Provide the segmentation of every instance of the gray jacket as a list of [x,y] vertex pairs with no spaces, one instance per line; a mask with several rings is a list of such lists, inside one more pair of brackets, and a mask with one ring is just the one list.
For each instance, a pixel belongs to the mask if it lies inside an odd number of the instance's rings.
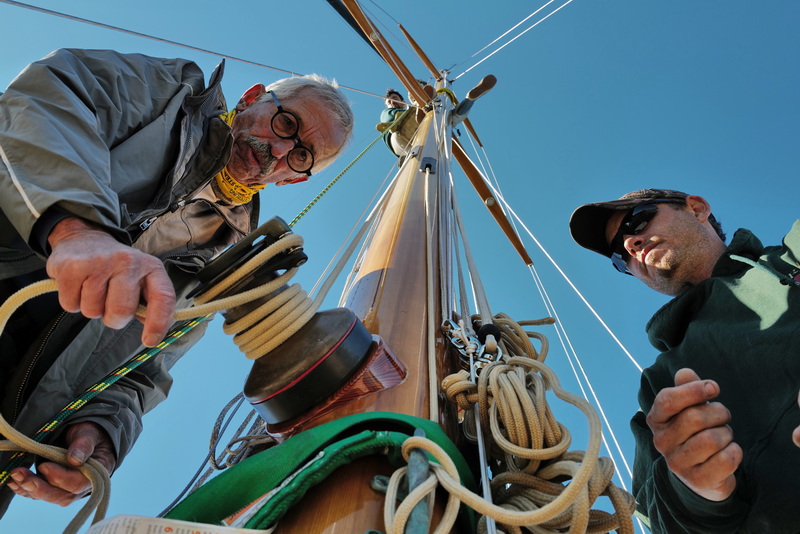
[[[180,308],[188,304],[185,296],[195,285],[195,274],[213,255],[248,234],[257,224],[257,201],[235,208],[194,197],[227,162],[231,145],[230,128],[218,117],[226,108],[220,85],[224,64],[216,68],[206,89],[203,74],[196,64],[183,59],[163,59],[98,50],[60,50],[26,68],[0,97],[0,185],[0,281],[42,269],[47,253],[40,237],[58,216],[75,215],[99,225],[120,240],[161,258],[175,286]],[[53,332],[40,342],[45,352],[28,358],[18,369],[34,369],[36,377],[17,371],[9,380],[2,406],[4,415],[17,429],[30,435],[83,391],[140,351],[141,322],[135,320],[122,330],[109,330],[99,321],[64,313],[52,324]],[[159,355],[108,389],[70,418],[69,422],[94,421],[108,432],[117,450],[118,466],[140,434],[142,416],[165,398],[172,382],[168,370],[202,334],[202,325],[170,346]],[[11,492],[4,487],[3,498]]]

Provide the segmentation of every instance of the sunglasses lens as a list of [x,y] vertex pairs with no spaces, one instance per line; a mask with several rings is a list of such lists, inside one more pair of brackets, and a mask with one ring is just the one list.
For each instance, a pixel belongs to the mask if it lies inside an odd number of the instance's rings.
[[657,206],[651,206],[652,209],[638,212],[634,211],[630,219],[624,232],[624,234],[631,235],[637,235],[643,231],[654,217],[657,212]]
[[613,266],[620,272],[626,274],[630,274],[627,268],[627,262],[629,255],[624,245],[624,235],[637,235],[644,231],[649,223],[655,216],[659,207],[655,204],[642,204],[637,206],[624,218],[612,243],[612,254],[611,258]]
[[618,272],[625,274],[632,274],[628,270],[626,261],[623,256],[616,252],[614,252],[611,257],[612,264]]

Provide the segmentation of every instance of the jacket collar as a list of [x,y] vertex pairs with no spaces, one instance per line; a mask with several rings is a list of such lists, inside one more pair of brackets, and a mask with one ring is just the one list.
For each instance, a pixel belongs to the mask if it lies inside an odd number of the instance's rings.
[[712,272],[712,278],[703,281],[674,298],[659,309],[648,322],[646,329],[650,343],[657,349],[663,352],[681,343],[689,324],[694,318],[697,312],[705,303],[713,277],[732,276],[745,271],[750,266],[730,258],[731,254],[742,256],[757,260],[763,251],[763,246],[760,240],[751,232],[745,229],[738,229],[734,235],[725,252],[717,262]]

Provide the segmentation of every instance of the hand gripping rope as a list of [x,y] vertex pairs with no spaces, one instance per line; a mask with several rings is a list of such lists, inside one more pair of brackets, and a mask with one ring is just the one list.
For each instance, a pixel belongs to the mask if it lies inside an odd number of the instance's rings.
[[[4,418],[0,417],[0,433],[7,439],[0,442],[0,450],[19,451],[0,472],[0,484],[5,483],[11,470],[23,463],[28,452],[67,466],[66,450],[41,443],[73,413],[125,375],[154,356],[217,311],[237,309],[259,299],[267,301],[229,325],[222,328],[228,334],[234,334],[234,341],[250,360],[259,358],[273,349],[302,327],[315,313],[320,303],[311,300],[298,284],[288,287],[283,287],[297,271],[297,267],[293,267],[271,281],[240,293],[230,294],[237,284],[279,254],[298,249],[303,243],[302,237],[290,233],[283,236],[218,281],[195,299],[197,305],[176,311],[174,318],[182,323],[168,334],[157,346],[144,351],[114,371],[102,381],[86,390],[80,397],[63,408],[54,418],[39,429],[32,439],[15,430]],[[103,466],[90,458],[80,470],[92,483],[93,491],[88,501],[64,531],[76,532],[96,508],[94,522],[103,518],[107,510],[109,495],[107,488],[110,483],[109,476]],[[30,285],[13,294],[0,308],[0,331],[4,329],[12,313],[30,298],[59,289],[55,280],[45,280]],[[144,308],[140,307],[137,315],[144,316]],[[227,296],[213,300],[223,294]]]
[[[19,451],[0,471],[0,485],[5,484],[11,470],[22,464],[28,452],[67,466],[66,450],[41,443],[73,413],[132,370],[144,363],[217,311],[231,310],[261,299],[261,306],[245,314],[234,322],[223,326],[224,333],[234,334],[234,341],[249,359],[257,359],[275,348],[297,331],[313,317],[325,295],[322,291],[313,302],[298,285],[283,287],[294,275],[300,263],[266,284],[214,300],[221,295],[233,292],[237,284],[267,262],[288,250],[295,250],[302,246],[304,240],[299,235],[288,233],[226,276],[193,300],[198,305],[176,311],[174,321],[184,321],[175,328],[155,347],[145,350],[111,373],[102,381],[87,389],[80,397],[63,408],[54,418],[39,429],[32,439],[17,431],[0,415],[0,434],[7,439],[0,441],[0,450]],[[79,470],[91,481],[93,489],[88,501],[66,528],[65,533],[77,532],[96,508],[93,523],[103,519],[108,508],[110,477],[102,465],[90,458]],[[12,295],[0,307],[0,333],[4,330],[9,318],[24,302],[42,294],[59,290],[56,281],[51,279],[31,284]],[[292,221],[287,227],[293,227],[367,151],[381,139],[382,134],[377,137],[320,192]],[[142,305],[137,312],[137,316],[145,317],[145,309]]]

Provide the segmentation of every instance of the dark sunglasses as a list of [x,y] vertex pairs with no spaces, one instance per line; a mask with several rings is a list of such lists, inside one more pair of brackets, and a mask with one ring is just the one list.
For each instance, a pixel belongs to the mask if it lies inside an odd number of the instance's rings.
[[616,270],[624,274],[631,275],[627,267],[627,261],[631,258],[624,246],[624,237],[627,235],[637,235],[644,231],[650,222],[658,212],[658,204],[663,203],[683,204],[683,201],[676,200],[672,201],[668,200],[659,200],[658,202],[646,203],[641,204],[632,209],[625,217],[622,221],[616,234],[611,242],[611,261]]

